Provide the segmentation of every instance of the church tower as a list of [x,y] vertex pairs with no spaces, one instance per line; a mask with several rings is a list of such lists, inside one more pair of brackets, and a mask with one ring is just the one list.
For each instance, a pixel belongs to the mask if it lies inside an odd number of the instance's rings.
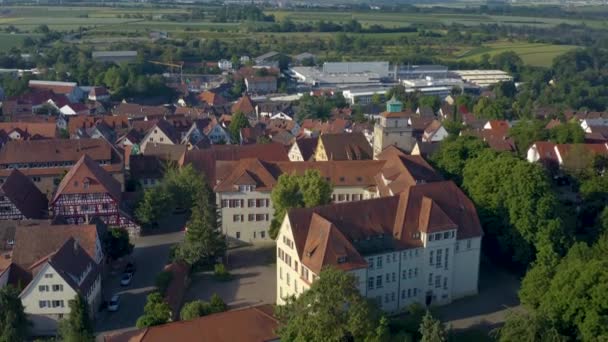
[[411,127],[409,121],[412,112],[403,110],[403,104],[394,97],[386,103],[386,111],[380,114],[380,120],[374,125],[373,147],[374,159],[376,159],[379,153],[387,147],[393,145],[409,153],[414,147],[416,142],[413,136]]

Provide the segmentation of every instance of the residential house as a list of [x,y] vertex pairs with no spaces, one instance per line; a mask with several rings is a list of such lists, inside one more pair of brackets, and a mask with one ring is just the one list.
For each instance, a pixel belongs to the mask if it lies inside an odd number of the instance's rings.
[[139,227],[130,216],[126,214],[121,206],[122,198],[122,185],[89,156],[83,155],[64,177],[50,202],[50,209],[54,218],[61,218],[72,224],[80,224],[88,222],[95,218],[101,219],[106,224],[127,229],[131,235],[139,234]]
[[6,180],[13,169],[17,169],[34,181],[39,190],[50,198],[63,177],[78,160],[85,154],[97,163],[121,184],[124,184],[123,161],[122,156],[106,139],[81,139],[75,140],[57,139],[49,140],[9,141],[0,150],[0,183]]
[[241,145],[211,145],[208,149],[200,150],[189,150],[184,153],[178,163],[180,167],[190,164],[199,172],[204,173],[210,186],[214,187],[216,183],[215,179],[216,165],[218,161],[236,161],[248,158],[256,158],[267,161],[289,161],[286,148],[280,144],[273,143],[267,144]]
[[118,134],[126,133],[129,129],[129,118],[125,115],[104,115],[100,116],[82,115],[78,115],[69,118],[68,126],[67,128],[70,135],[74,135],[78,129],[82,129],[86,130],[95,126],[98,122],[103,122]]
[[267,102],[258,103],[255,108],[257,116],[260,118],[280,119],[285,120],[293,120],[294,114],[293,108],[291,102],[275,101],[271,101]]
[[373,159],[372,147],[362,133],[343,133],[341,134],[323,134],[319,136],[318,143],[315,152],[314,160],[319,161],[331,161],[354,160],[358,160]]
[[105,102],[110,100],[110,94],[106,88],[102,86],[95,86],[97,87],[92,87],[88,94],[88,100],[91,101]]
[[571,169],[587,167],[587,163],[595,156],[601,156],[608,157],[608,143],[603,143],[591,144],[587,143],[583,144],[557,144],[550,142],[537,141],[527,150],[527,160],[532,163],[537,161],[550,170],[555,172],[559,168],[565,167]]
[[86,105],[82,103],[71,103],[63,106],[59,109],[59,112],[63,115],[67,116],[80,115],[87,115],[91,114],[90,108]]
[[31,179],[26,176],[17,169],[13,169],[8,176],[0,186],[0,220],[13,220],[36,219],[41,219],[47,217],[48,207],[48,199],[36,186]]
[[75,226],[71,225],[29,224],[17,226],[9,279],[9,283],[25,286],[19,295],[26,314],[32,325],[29,332],[33,335],[55,335],[59,321],[70,314],[69,302],[78,294],[84,297],[88,304],[90,317],[94,317],[101,302],[101,270],[104,258],[101,242],[103,231],[99,226],[91,225]]
[[218,61],[218,68],[221,70],[228,71],[226,70],[231,70],[233,66],[231,61],[224,59],[222,59]]
[[228,102],[226,99],[219,94],[215,92],[207,90],[201,92],[198,97],[200,101],[210,106],[222,106],[227,104]]
[[293,162],[277,162],[263,161],[256,158],[234,161],[218,161],[216,165],[214,190],[217,202],[221,212],[222,230],[229,238],[252,243],[269,240],[268,230],[274,211],[271,198],[271,191],[281,174],[303,175],[306,170],[316,170],[333,185],[333,202],[355,201],[374,197],[377,192],[375,178],[384,164],[384,161],[374,161],[370,160],[358,161]]
[[171,115],[171,110],[164,106],[151,106],[141,105],[134,103],[126,103],[122,102],[117,106],[112,111],[114,115],[125,115],[131,120],[145,120],[160,119],[166,116]]
[[400,312],[415,303],[424,306],[446,305],[456,299],[477,294],[478,286],[482,231],[476,210],[471,200],[451,181],[443,181],[409,186],[400,195],[352,202],[338,203],[312,208],[290,209],[284,220],[277,240],[277,305],[283,305],[288,297],[301,295],[317,280],[323,268],[331,266],[354,275],[359,292],[365,297],[376,301],[382,310],[389,312]]
[[231,113],[233,114],[240,113],[244,114],[248,116],[256,116],[255,105],[251,98],[247,95],[243,95],[236,103],[232,105],[231,109]]
[[182,139],[182,144],[186,144],[192,146],[199,144],[200,140],[205,140],[215,144],[227,144],[231,143],[230,135],[218,122],[216,118],[212,116],[207,118],[199,119],[193,121],[191,126]]
[[447,138],[448,134],[447,130],[446,130],[443,125],[440,121],[433,119],[424,129],[423,135],[421,140],[424,142],[433,143],[439,142]]
[[164,162],[177,162],[182,159],[188,149],[188,145],[178,144],[172,145],[170,144],[154,143],[150,143],[146,145],[145,150],[142,150],[143,155],[148,156],[154,156],[158,158]]
[[159,185],[164,175],[165,163],[159,156],[152,155],[131,155],[129,158],[129,171],[130,179],[137,181],[141,185],[143,189],[147,189]]
[[280,323],[274,316],[274,307],[266,304],[217,313],[186,321],[175,322],[104,336],[103,342],[152,342],[174,340],[184,342],[208,341],[221,342],[278,342],[279,338],[276,332]]
[[11,140],[29,140],[52,139],[59,137],[56,123],[52,122],[23,122],[0,122],[0,135],[6,135]]
[[273,93],[277,91],[277,78],[274,76],[254,76],[250,77],[245,77],[245,84],[248,92],[252,94],[260,94]]
[[172,124],[165,120],[161,119],[151,128],[143,138],[140,145],[142,151],[146,151],[146,147],[149,143],[164,144],[174,145],[180,143],[180,137],[178,132]]
[[289,150],[288,155],[290,161],[312,161],[314,156],[315,151],[318,143],[318,137],[314,137],[310,138],[305,138],[297,139],[293,144]]
[[73,82],[44,81],[42,80],[30,80],[28,84],[28,88],[35,90],[44,90],[53,92],[54,94],[66,96],[70,102],[74,103],[78,102],[83,99],[84,95],[82,91],[77,85],[77,83]]

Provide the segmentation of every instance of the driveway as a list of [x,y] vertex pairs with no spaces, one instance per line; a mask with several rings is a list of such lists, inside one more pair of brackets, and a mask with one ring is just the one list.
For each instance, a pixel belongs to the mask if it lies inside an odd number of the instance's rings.
[[100,335],[110,332],[117,332],[135,328],[136,321],[142,315],[147,295],[155,289],[154,285],[157,274],[162,271],[168,259],[171,246],[183,240],[183,231],[164,233],[139,237],[133,242],[135,246],[133,253],[127,258],[134,260],[137,268],[131,284],[125,287],[120,286],[120,272],[115,275],[109,275],[103,287],[104,298],[108,299],[114,294],[120,294],[120,307],[118,312],[111,313],[106,311],[99,313],[95,320],[96,333]]
[[493,265],[486,261],[482,258],[479,283],[479,291],[478,295],[457,300],[448,305],[436,308],[434,311],[441,320],[445,323],[450,324],[452,329],[456,331],[473,328],[485,331],[488,331],[500,326],[505,322],[506,314],[509,309],[519,309],[520,305],[517,293],[520,287],[521,282],[517,276],[510,273],[499,267]]
[[208,300],[215,292],[228,304],[231,309],[263,304],[274,304],[276,300],[276,275],[275,244],[269,243],[263,245],[242,247],[229,250],[227,258],[228,269],[232,276],[230,281],[219,281],[214,278],[213,271],[205,271],[197,273],[192,276],[192,283],[185,297],[185,302],[196,300]]

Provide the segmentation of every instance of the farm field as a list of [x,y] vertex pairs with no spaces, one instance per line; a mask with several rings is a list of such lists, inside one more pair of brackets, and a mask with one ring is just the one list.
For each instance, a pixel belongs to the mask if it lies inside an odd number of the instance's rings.
[[526,64],[534,66],[541,66],[545,67],[551,65],[554,58],[577,47],[570,45],[558,45],[518,42],[497,42],[495,43],[485,44],[484,46],[466,50],[457,55],[455,60],[480,60],[482,55],[487,54],[491,56],[507,51],[513,51],[519,55]]

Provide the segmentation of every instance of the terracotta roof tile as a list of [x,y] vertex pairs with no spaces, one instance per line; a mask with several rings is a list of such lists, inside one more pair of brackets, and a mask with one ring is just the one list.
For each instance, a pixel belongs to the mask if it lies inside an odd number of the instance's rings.
[[104,160],[109,161],[113,159],[112,147],[105,139],[80,139],[76,140],[56,139],[50,140],[12,141],[7,142],[0,151],[0,164],[38,163],[53,162],[75,162],[80,159],[84,153],[95,160]]
[[86,155],[83,155],[64,177],[58,187],[53,198],[52,202],[55,202],[62,194],[89,194],[98,193],[102,194],[106,193],[112,197],[118,203],[121,199],[121,184],[98,164],[98,163]]
[[373,154],[371,146],[365,137],[363,133],[344,133],[340,134],[324,134],[319,137],[319,144],[322,144],[325,150],[328,160],[357,160],[372,159]]
[[37,136],[51,139],[57,137],[57,125],[53,122],[0,122],[0,130],[10,133],[13,129],[18,129],[26,133],[27,137]]
[[318,137],[314,137],[310,138],[304,138],[298,139],[293,143],[297,145],[304,160],[305,161],[310,161],[314,156],[315,150],[317,146],[318,142]]
[[234,114],[238,112],[240,112],[246,115],[255,113],[255,105],[254,103],[248,95],[243,95],[231,108],[231,113]]

